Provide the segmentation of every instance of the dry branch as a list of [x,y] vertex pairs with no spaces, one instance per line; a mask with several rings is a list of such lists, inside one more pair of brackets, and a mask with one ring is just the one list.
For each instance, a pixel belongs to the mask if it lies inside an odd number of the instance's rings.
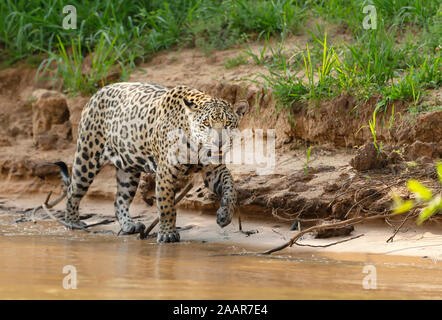
[[55,221],[59,222],[61,224],[66,227],[70,229],[79,229],[85,231],[89,233],[107,233],[114,234],[114,232],[109,230],[92,230],[86,229],[89,227],[87,226],[82,227],[80,226],[75,226],[71,224],[66,222],[63,220],[59,219],[52,214],[49,209],[44,203],[42,206],[48,216]]
[[37,212],[39,210],[44,208],[44,206],[48,209],[52,208],[60,202],[65,198],[67,194],[67,190],[65,189],[64,189],[61,195],[56,199],[53,202],[49,203],[50,198],[52,194],[52,191],[49,192],[43,205],[38,206],[35,208],[34,209],[31,215],[31,218],[34,223],[36,222],[35,219],[35,215]]
[[[284,249],[295,244],[298,245],[303,245],[296,242],[302,237],[302,236],[313,231],[330,229],[344,227],[352,225],[368,220],[380,218],[385,218],[385,215],[372,215],[374,216],[362,217],[358,217],[338,222],[325,225],[321,225],[313,226],[302,231],[297,233],[295,236],[285,243],[281,245],[263,252],[248,252],[234,253],[229,255],[268,255],[273,253]],[[359,235],[352,238],[339,241],[326,245],[324,245],[321,247],[334,245],[361,237],[363,235]]]
[[397,227],[392,236],[385,241],[388,243],[393,242],[393,240],[397,233],[398,233],[405,223],[410,218],[415,214],[416,210],[417,209],[410,211],[407,215],[403,220],[401,224]]
[[299,246],[316,247],[323,248],[332,246],[338,244],[342,243],[359,238],[360,237],[364,236],[364,234],[361,234],[350,238],[341,240],[331,243],[324,245],[319,245],[303,244],[299,243],[296,241],[293,243]]
[[279,251],[289,246],[291,246],[305,234],[313,231],[320,230],[325,230],[335,228],[343,227],[356,224],[369,219],[385,218],[385,215],[373,215],[375,216],[363,217],[358,217],[326,225],[319,225],[308,228],[300,232],[290,240],[282,245],[279,246],[261,253],[262,254],[270,254],[274,252]]
[[241,220],[240,211],[241,210],[237,209],[238,214],[238,218],[239,232],[240,232],[246,235],[246,236],[250,236],[250,235],[258,233],[258,230],[253,230],[243,231],[242,226]]

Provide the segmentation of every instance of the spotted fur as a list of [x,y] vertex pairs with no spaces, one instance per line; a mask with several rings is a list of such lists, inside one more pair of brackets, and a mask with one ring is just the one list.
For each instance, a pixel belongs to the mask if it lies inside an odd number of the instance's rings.
[[233,106],[226,101],[212,97],[200,91],[183,86],[168,89],[157,85],[142,83],[118,83],[101,88],[89,101],[83,110],[79,126],[77,147],[72,168],[72,173],[67,192],[66,221],[75,224],[81,224],[78,211],[80,202],[103,165],[109,162],[116,166],[117,192],[115,203],[115,213],[123,232],[130,234],[140,232],[145,226],[141,223],[134,223],[129,214],[129,208],[138,187],[141,172],[156,173],[156,202],[160,222],[157,242],[177,242],[180,238],[176,228],[176,211],[174,203],[177,183],[187,180],[195,173],[201,173],[206,186],[220,197],[220,207],[217,212],[217,222],[222,228],[230,223],[237,201],[237,194],[232,177],[225,165],[200,162],[196,163],[170,162],[171,145],[179,138],[170,139],[170,133],[178,129],[183,133],[189,148],[210,157],[210,148],[214,145],[222,147],[220,141],[207,134],[210,130],[236,129],[248,106],[246,102],[240,102]]

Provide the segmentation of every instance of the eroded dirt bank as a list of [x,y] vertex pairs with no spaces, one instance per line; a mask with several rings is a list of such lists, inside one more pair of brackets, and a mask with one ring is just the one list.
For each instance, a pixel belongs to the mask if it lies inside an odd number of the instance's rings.
[[[356,215],[387,212],[391,204],[389,192],[393,190],[405,196],[405,180],[417,176],[430,187],[438,187],[433,162],[442,155],[442,110],[436,110],[415,116],[407,115],[405,103],[397,102],[393,114],[391,108],[377,116],[377,141],[384,144],[384,154],[379,160],[370,142],[373,138],[367,125],[377,101],[375,97],[362,105],[346,94],[312,108],[293,109],[288,117],[286,111],[275,112],[275,99],[267,89],[240,80],[260,68],[247,65],[227,71],[223,66],[224,60],[238,53],[234,50],[215,53],[209,57],[194,51],[183,50],[179,53],[164,53],[145,64],[128,81],[153,82],[170,87],[179,84],[192,86],[232,102],[246,98],[251,107],[242,122],[240,129],[271,129],[276,131],[275,166],[270,174],[263,175],[256,165],[230,166],[240,193],[240,208],[242,213],[255,217],[278,218],[291,224],[298,222],[307,226],[316,223],[323,218],[341,219]],[[82,108],[88,100],[88,96],[69,97],[56,90],[60,84],[34,81],[34,68],[5,69],[0,72],[0,122],[1,126],[0,155],[1,195],[13,199],[27,198],[30,194],[43,198],[49,190],[60,191],[59,170],[51,163],[61,160],[72,164],[78,125]],[[183,209],[215,211],[218,202],[197,180],[194,187],[180,204]],[[88,198],[113,200],[116,186],[113,167],[106,166],[88,191]],[[135,201],[154,207],[152,177],[145,176]],[[310,160],[306,166],[306,151],[308,146],[312,146]],[[440,95],[440,89],[431,95]]]

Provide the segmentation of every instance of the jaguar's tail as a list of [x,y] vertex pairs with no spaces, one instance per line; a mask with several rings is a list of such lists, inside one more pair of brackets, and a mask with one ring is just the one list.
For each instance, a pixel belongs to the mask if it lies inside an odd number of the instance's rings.
[[62,177],[62,181],[65,185],[67,188],[71,184],[71,180],[69,174],[68,168],[65,162],[60,161],[53,164],[57,165],[60,169],[61,177]]

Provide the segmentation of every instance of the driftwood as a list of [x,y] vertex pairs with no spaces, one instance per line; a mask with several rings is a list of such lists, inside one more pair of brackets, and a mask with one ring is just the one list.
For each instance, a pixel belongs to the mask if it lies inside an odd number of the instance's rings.
[[[68,223],[63,220],[59,219],[52,214],[46,204],[43,204],[42,207],[45,211],[48,216],[55,221],[59,222],[61,224],[70,229],[79,229],[85,231],[89,233],[97,233],[116,234],[112,231],[108,230],[91,230],[87,229],[92,225],[80,226],[73,225],[69,223]],[[99,224],[102,224],[102,222],[93,224],[95,226]]]
[[44,204],[41,205],[34,208],[32,213],[31,216],[32,221],[35,222],[35,215],[37,212],[37,211],[46,207],[46,212],[48,208],[49,209],[53,207],[63,200],[66,197],[67,191],[68,190],[64,189],[62,194],[56,199],[53,202],[49,203],[50,198],[52,194],[52,191],[49,192],[44,203]]
[[364,217],[359,217],[346,220],[335,223],[328,224],[324,225],[319,225],[311,227],[299,232],[293,237],[288,241],[281,245],[263,252],[249,252],[233,253],[228,255],[269,255],[273,253],[294,245],[294,244],[302,246],[319,247],[327,247],[359,238],[364,235],[363,234],[347,239],[342,240],[328,244],[319,246],[302,244],[296,242],[304,235],[313,231],[329,229],[343,227],[356,224],[368,220],[382,218],[386,218],[386,216],[382,214],[383,215],[376,215]]

